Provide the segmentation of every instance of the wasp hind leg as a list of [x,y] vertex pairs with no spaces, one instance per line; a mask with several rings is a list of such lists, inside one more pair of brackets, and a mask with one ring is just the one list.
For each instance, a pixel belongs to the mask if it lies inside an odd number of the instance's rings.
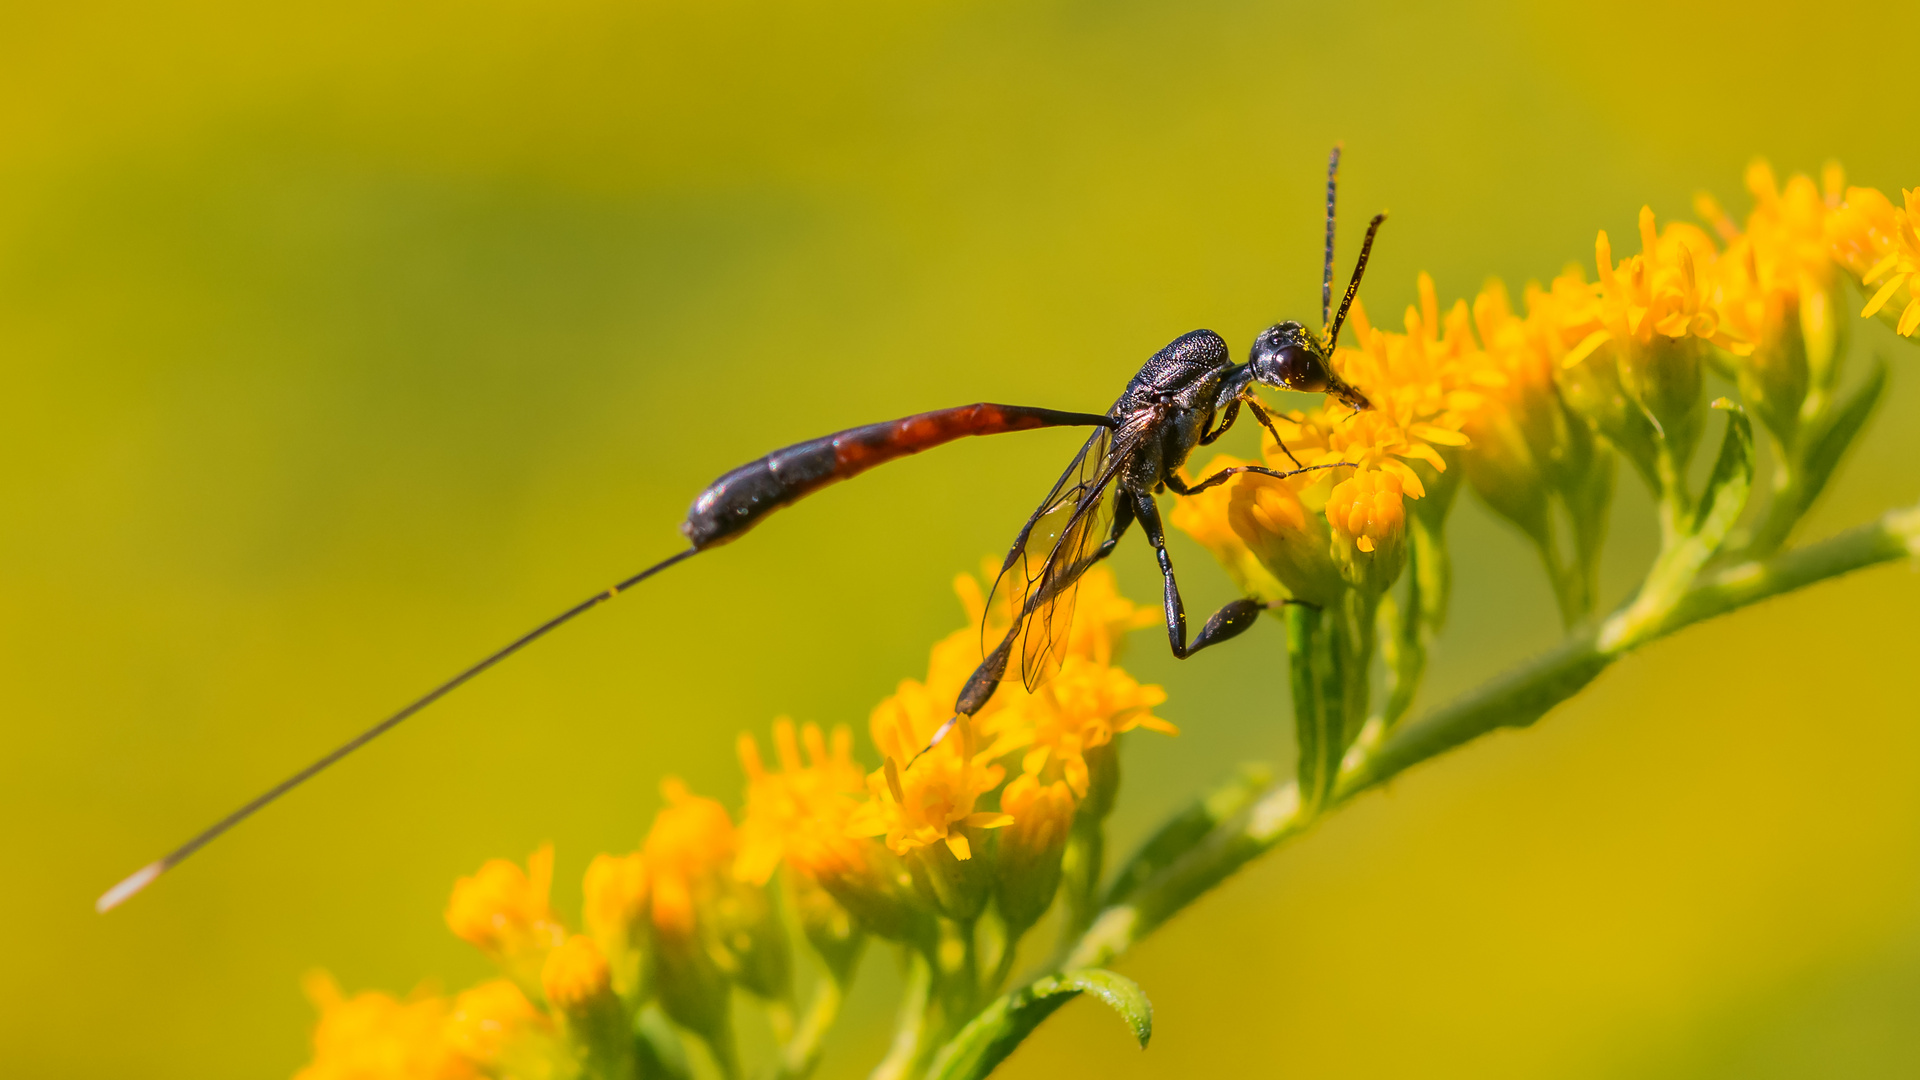
[[1184,659],[1203,649],[1239,635],[1252,626],[1267,605],[1261,601],[1245,598],[1228,603],[1210,617],[1189,645],[1184,607],[1166,546],[1164,531],[1151,494],[1141,493],[1135,496],[1135,512],[1156,554],[1164,580],[1164,607],[1169,643],[1175,658]]

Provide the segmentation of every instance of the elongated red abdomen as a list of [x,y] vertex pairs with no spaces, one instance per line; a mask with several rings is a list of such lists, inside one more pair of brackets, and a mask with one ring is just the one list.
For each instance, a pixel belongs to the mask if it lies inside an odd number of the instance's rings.
[[880,464],[964,437],[1059,426],[1110,426],[1114,421],[1104,415],[988,403],[976,403],[858,427],[790,446],[724,474],[697,496],[681,529],[697,550],[737,538],[769,513],[827,485],[858,474]]

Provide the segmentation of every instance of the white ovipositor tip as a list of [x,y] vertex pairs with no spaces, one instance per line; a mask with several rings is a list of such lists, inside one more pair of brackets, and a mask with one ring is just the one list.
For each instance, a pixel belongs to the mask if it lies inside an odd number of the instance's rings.
[[154,862],[135,872],[103,894],[96,902],[96,912],[103,914],[143,889],[158,877],[165,868],[163,862]]

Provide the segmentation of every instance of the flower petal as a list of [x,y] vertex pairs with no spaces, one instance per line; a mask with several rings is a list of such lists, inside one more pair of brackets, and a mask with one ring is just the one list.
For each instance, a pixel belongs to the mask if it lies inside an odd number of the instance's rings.
[[1861,317],[1869,317],[1875,314],[1886,304],[1903,280],[1901,276],[1896,275],[1885,283],[1874,295],[1861,312]]

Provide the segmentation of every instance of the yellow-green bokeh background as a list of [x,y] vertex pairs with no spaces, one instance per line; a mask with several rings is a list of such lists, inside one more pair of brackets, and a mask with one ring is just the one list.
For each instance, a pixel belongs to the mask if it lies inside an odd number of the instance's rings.
[[[591,853],[637,842],[665,771],[732,799],[734,733],[778,715],[855,724],[959,617],[947,581],[1005,540],[1073,443],[1057,432],[952,447],[825,494],[608,608],[453,697],[104,919],[89,908],[99,890],[322,749],[556,608],[672,550],[687,498],[716,473],[776,445],[854,423],[978,399],[1102,409],[1148,352],[1199,325],[1234,341],[1316,303],[1319,170],[1328,144],[1346,139],[1347,259],[1361,214],[1391,207],[1367,297],[1389,324],[1424,267],[1452,299],[1497,272],[1515,283],[1590,258],[1596,226],[1629,236],[1640,203],[1680,216],[1701,186],[1744,209],[1739,170],[1757,153],[1790,170],[1841,157],[1855,180],[1891,190],[1920,182],[1920,145],[1897,5],[1410,5],[598,2],[254,5],[13,2],[0,12],[0,807],[8,871],[0,895],[0,1071],[10,1076],[277,1077],[303,1061],[310,1014],[296,980],[323,964],[351,988],[467,983],[484,968],[439,922],[449,882],[484,859],[556,841],[565,910]],[[1071,1006],[1014,1059],[1009,1075],[1400,1077],[1909,1076],[1920,1070],[1920,575],[1887,567],[1700,628],[1629,660],[1536,730],[1496,737],[1405,777],[1206,899],[1124,963],[1158,1005],[1156,1041],[1143,1056],[1096,1006]],[[1279,629],[1271,625],[1184,666],[1144,635],[1129,663],[1167,688],[1183,736],[1130,748],[1121,842],[1236,761],[1289,757]],[[1555,633],[1548,593],[1523,546],[1468,500],[1454,518],[1460,589],[1428,700],[1515,662]],[[1829,531],[1920,495],[1920,352],[1872,326],[1860,336],[1895,360],[1895,393],[1812,527]],[[875,960],[825,1074],[855,1076],[881,1051],[893,973]],[[1617,595],[1649,551],[1647,500],[1624,492],[1606,579]],[[1174,550],[1195,607],[1226,598],[1225,578],[1183,539]],[[1116,560],[1137,598],[1155,587],[1143,544]]]

